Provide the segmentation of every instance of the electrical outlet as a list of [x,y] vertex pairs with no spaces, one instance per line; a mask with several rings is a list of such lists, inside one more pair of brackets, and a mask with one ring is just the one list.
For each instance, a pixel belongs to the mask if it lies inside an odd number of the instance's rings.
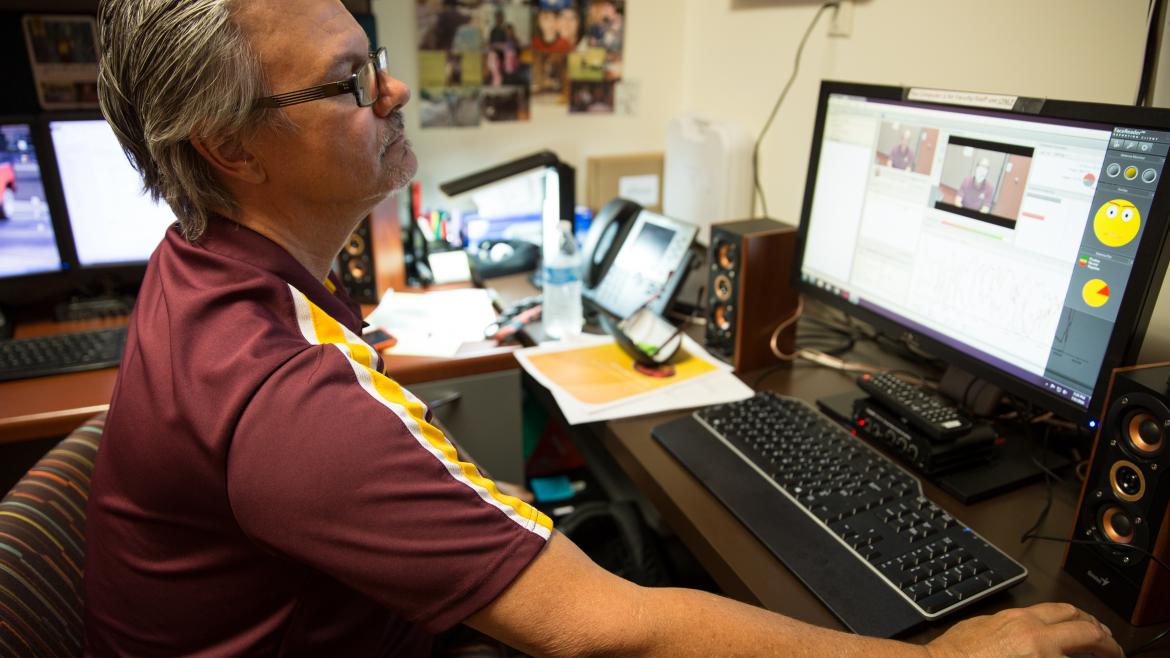
[[829,36],[840,37],[847,37],[851,36],[853,24],[854,0],[839,0],[837,6],[833,9],[829,27]]

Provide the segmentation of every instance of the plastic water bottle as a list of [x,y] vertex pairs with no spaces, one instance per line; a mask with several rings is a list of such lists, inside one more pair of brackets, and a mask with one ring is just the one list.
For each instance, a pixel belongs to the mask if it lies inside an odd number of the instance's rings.
[[579,254],[569,221],[561,221],[555,246],[545,244],[542,322],[544,333],[551,338],[562,339],[574,337],[581,333],[583,322]]

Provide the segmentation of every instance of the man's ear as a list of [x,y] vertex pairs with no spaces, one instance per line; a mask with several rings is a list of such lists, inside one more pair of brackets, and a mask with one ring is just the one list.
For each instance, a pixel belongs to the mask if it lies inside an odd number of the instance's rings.
[[191,142],[195,149],[222,175],[248,183],[257,184],[264,182],[267,177],[263,167],[257,159],[249,152],[244,144],[237,139],[230,139],[222,141],[213,141],[207,138],[192,136]]

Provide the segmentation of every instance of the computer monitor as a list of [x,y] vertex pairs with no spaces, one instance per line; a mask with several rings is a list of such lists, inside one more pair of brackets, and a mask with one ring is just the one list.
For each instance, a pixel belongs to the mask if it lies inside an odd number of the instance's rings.
[[78,119],[54,119],[47,123],[53,148],[77,263],[82,268],[105,266],[144,264],[177,217],[165,202],[154,202],[143,189],[141,177],[131,165],[108,123],[104,119],[93,117]]
[[1037,405],[1090,425],[1095,424],[1111,369],[1135,358],[1166,267],[1170,189],[1162,182],[1170,141],[1170,111],[832,82],[824,82],[820,93],[798,240],[796,285],[803,293],[851,313]]
[[51,211],[46,199],[44,180],[32,124],[28,122],[7,121],[0,119],[0,215],[0,281],[7,281],[20,277],[62,271],[63,263],[58,245]]
[[575,210],[575,170],[549,151],[541,151],[442,183],[439,187],[448,197],[467,196],[473,206],[464,216],[469,247],[473,248],[482,240],[519,239],[539,245],[545,240],[555,238],[559,220],[573,220]]
[[[555,227],[560,216],[555,204],[558,195],[559,179],[554,170],[550,167],[527,171],[466,193],[470,207],[464,210],[461,217],[467,248],[474,250],[485,240],[523,240],[538,245],[543,243],[545,227],[550,224]],[[554,206],[551,210],[552,222],[545,221],[545,216],[550,214],[550,200]]]

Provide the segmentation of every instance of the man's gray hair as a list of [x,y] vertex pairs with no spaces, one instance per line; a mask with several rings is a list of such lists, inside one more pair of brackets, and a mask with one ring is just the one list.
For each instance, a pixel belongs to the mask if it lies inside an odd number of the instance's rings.
[[210,146],[250,133],[266,119],[282,116],[278,111],[253,112],[253,100],[269,94],[260,61],[232,17],[235,4],[245,0],[101,0],[98,16],[100,56],[98,88],[101,109],[154,200],[164,199],[174,211],[188,240],[196,240],[204,231],[210,214],[237,210],[235,200],[191,142],[192,137],[208,140]]

